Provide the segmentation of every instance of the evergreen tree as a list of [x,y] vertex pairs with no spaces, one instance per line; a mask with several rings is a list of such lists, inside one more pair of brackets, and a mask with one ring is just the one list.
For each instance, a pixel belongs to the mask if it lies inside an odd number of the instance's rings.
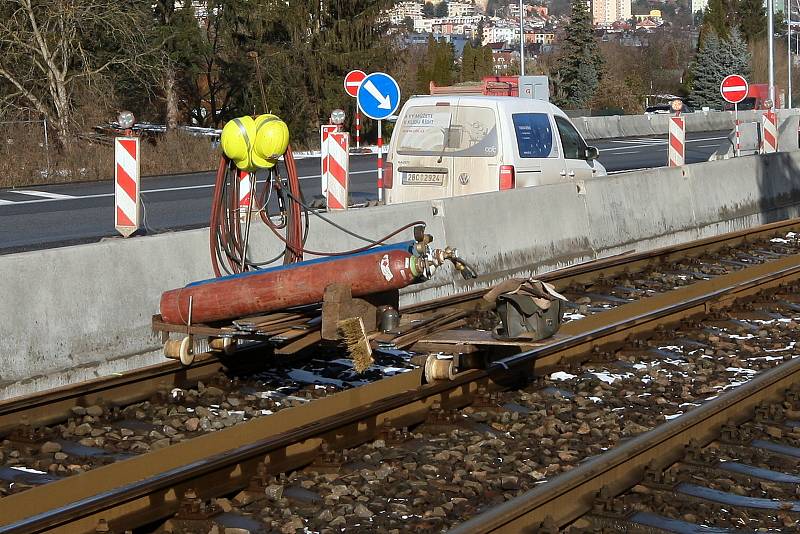
[[720,94],[720,85],[725,73],[725,60],[724,55],[728,52],[723,49],[723,45],[714,30],[709,30],[697,53],[691,68],[692,87],[690,94],[690,100],[695,107],[707,106],[713,109],[721,109],[724,102]]
[[433,18],[435,15],[435,8],[432,2],[428,1],[423,6],[422,12],[424,17],[427,18]]
[[473,40],[472,39],[472,44],[473,48],[480,48],[483,44],[483,34],[485,25],[484,22],[484,18],[481,18],[478,23],[476,30],[476,34]]
[[434,12],[434,16],[438,18],[443,18],[448,16],[448,6],[446,1],[441,1],[435,5]]
[[154,21],[153,32],[157,40],[162,42],[163,64],[160,75],[160,87],[165,103],[165,122],[167,129],[175,129],[180,119],[180,105],[181,97],[179,83],[184,76],[196,76],[201,58],[201,53],[205,46],[201,30],[197,23],[192,5],[176,6],[176,0],[157,0],[153,6]]
[[724,0],[709,0],[703,15],[703,24],[701,28],[699,41],[702,43],[709,32],[713,31],[719,39],[726,39],[730,31],[728,16],[729,11],[726,6]]
[[476,52],[469,40],[464,47],[462,56],[461,79],[462,82],[471,81],[476,81],[476,61],[477,57]]
[[441,86],[453,84],[454,50],[452,44],[443,40],[436,43],[436,49],[435,60],[433,66],[432,78],[435,83]]
[[750,75],[751,56],[749,48],[738,29],[732,29],[728,39],[720,42],[722,77],[731,74],[738,74],[748,79]]
[[476,61],[476,76],[479,80],[485,77],[494,75],[494,57],[491,48],[488,46],[483,46],[480,50],[479,61]]
[[578,108],[586,106],[598,87],[603,63],[598,46],[594,38],[591,16],[584,0],[572,0],[570,21],[566,27],[566,36],[563,42],[562,53],[558,59],[555,68],[561,85],[557,105],[569,108]]
[[429,33],[426,52],[423,63],[418,67],[417,74],[417,91],[421,94],[428,94],[431,80],[438,86],[453,84],[454,49],[451,44],[444,41],[438,41]]
[[760,38],[766,35],[767,17],[766,11],[762,0],[740,0],[738,5],[739,27],[742,35],[747,42],[751,44]]

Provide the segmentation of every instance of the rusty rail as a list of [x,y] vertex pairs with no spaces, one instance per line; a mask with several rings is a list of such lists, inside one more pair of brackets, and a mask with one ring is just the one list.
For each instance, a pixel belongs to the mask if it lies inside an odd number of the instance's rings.
[[669,324],[731,304],[735,300],[800,277],[800,256],[790,256],[652,297],[565,325],[559,337],[540,348],[495,362],[489,369],[470,371],[457,375],[455,380],[420,386],[421,373],[417,370],[249,422],[11,496],[0,500],[0,515],[7,523],[0,532],[84,532],[93,530],[102,518],[114,528],[127,528],[174,514],[182,494],[191,487],[203,499],[243,489],[262,460],[273,474],[307,464],[322,450],[323,442],[334,448],[349,447],[374,438],[385,425],[404,426],[421,421],[434,401],[449,409],[467,405],[479,386],[487,386],[520,376],[520,372],[540,373],[565,362],[585,360],[595,347],[610,348],[628,338],[652,331],[656,326]]
[[793,359],[775,368],[677,418],[641,435],[618,447],[593,459],[541,486],[529,491],[461,524],[448,532],[452,534],[535,531],[544,521],[561,528],[591,511],[594,500],[602,488],[610,496],[619,495],[639,482],[646,467],[665,468],[680,460],[684,452],[684,447],[694,440],[701,447],[719,437],[721,426],[728,424],[738,425],[751,418],[756,407],[762,402],[780,400],[784,391],[800,382],[800,359]]

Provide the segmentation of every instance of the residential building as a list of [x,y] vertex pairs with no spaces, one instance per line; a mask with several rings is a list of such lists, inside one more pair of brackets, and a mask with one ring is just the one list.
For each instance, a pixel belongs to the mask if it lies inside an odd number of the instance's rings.
[[620,20],[627,20],[631,18],[631,0],[593,0],[592,5],[592,10],[593,22],[595,25],[600,24],[608,24]]
[[552,45],[555,40],[555,34],[552,32],[542,31],[526,32],[526,43],[530,42],[538,44],[548,45]]
[[518,41],[519,29],[513,25],[505,24],[501,25],[495,25],[485,26],[483,29],[483,33],[482,40],[483,44],[494,43],[510,43],[514,41]]
[[691,0],[691,7],[692,13],[696,13],[697,11],[704,12],[708,2],[708,0]]
[[397,24],[408,18],[416,21],[423,18],[423,3],[408,1],[395,4],[387,13],[389,21],[394,24]]
[[654,10],[650,10],[649,14],[634,14],[633,17],[639,22],[640,22],[646,19],[658,20],[662,20],[662,15],[661,11],[657,9],[652,9]]
[[453,1],[449,1],[447,5],[448,9],[448,17],[458,17],[471,16],[475,15],[476,11],[476,7],[473,3],[469,2]]

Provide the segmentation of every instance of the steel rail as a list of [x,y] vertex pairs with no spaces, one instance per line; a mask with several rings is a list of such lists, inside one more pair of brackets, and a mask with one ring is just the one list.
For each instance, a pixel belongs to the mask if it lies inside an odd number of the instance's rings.
[[451,529],[449,534],[464,534],[533,531],[547,519],[560,529],[591,511],[594,500],[600,490],[605,488],[609,496],[619,495],[640,482],[646,466],[664,469],[683,458],[685,447],[693,440],[703,447],[719,437],[721,426],[728,424],[738,425],[752,418],[755,408],[762,402],[780,400],[784,391],[800,383],[800,359],[794,359],[774,368],[698,407],[578,466],[574,469],[513,499],[505,502]]
[[106,519],[113,528],[126,528],[175,513],[181,493],[191,487],[204,499],[245,488],[258,463],[265,460],[272,473],[308,464],[320,452],[323,441],[335,448],[355,445],[373,438],[386,422],[400,427],[423,419],[435,400],[447,408],[467,405],[480,384],[502,383],[533,371],[537,373],[566,361],[585,360],[595,347],[613,346],[632,335],[643,335],[664,324],[669,324],[731,304],[735,300],[800,278],[800,254],[758,265],[629,304],[564,326],[558,339],[533,350],[495,362],[486,370],[475,370],[456,375],[454,380],[419,387],[421,372],[417,370],[325,398],[246,423],[1,499],[0,514],[7,522],[0,532],[84,532],[93,530],[100,519]]

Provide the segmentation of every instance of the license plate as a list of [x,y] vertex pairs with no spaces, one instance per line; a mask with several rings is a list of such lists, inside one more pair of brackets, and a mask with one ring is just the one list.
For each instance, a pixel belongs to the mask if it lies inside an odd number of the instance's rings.
[[443,185],[445,173],[431,173],[409,172],[403,172],[402,184],[417,185]]

